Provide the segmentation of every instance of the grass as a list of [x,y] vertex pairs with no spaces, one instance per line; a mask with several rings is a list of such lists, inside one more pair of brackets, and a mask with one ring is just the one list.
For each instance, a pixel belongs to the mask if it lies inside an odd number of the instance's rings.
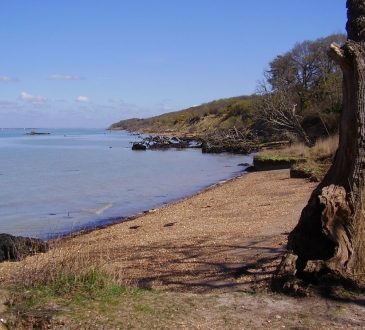
[[175,321],[184,322],[185,310],[192,309],[186,298],[180,299],[174,295],[150,289],[140,288],[130,283],[126,283],[121,280],[123,274],[111,265],[118,252],[110,248],[106,242],[102,249],[89,246],[70,246],[57,242],[53,242],[51,250],[45,254],[40,254],[26,259],[21,262],[11,264],[12,270],[7,277],[4,277],[3,286],[10,294],[7,317],[10,328],[47,328],[52,325],[52,329],[60,327],[66,322],[69,328],[139,328],[137,329],[157,328],[162,324],[168,324]]
[[106,298],[122,294],[126,288],[113,282],[107,275],[92,270],[91,272],[77,276],[73,275],[62,275],[49,284],[36,287],[36,290],[40,290],[40,292],[51,297],[83,296],[90,297],[94,296]]
[[310,148],[301,143],[294,144],[290,146],[278,149],[266,150],[262,151],[255,156],[255,158],[262,162],[274,162],[283,161],[292,164],[292,169],[296,170],[304,175],[313,179],[320,180],[324,176],[332,162],[334,156],[338,145],[338,136],[334,135],[317,141],[314,146]]
[[[19,285],[10,289],[11,302],[6,320],[9,328],[20,329],[44,329],[49,328],[90,329],[167,329],[182,328],[186,329],[199,328],[199,324],[212,323],[213,328],[222,328],[243,322],[235,308],[231,308],[223,304],[218,304],[219,296],[214,298],[214,303],[209,296],[178,292],[166,292],[121,285],[116,283],[114,279],[102,272],[93,271],[80,276],[61,276],[45,284],[41,284],[30,287]],[[202,315],[202,310],[209,315],[206,320]]]
[[49,286],[55,289],[62,288],[65,290],[83,285],[89,284],[90,289],[94,289],[99,285],[104,285],[98,274],[103,274],[107,276],[109,281],[119,285],[126,285],[121,280],[118,271],[108,267],[110,260],[114,258],[117,251],[115,251],[107,244],[101,249],[96,248],[91,241],[86,243],[65,244],[62,240],[57,241],[50,242],[50,250],[44,254],[39,254],[12,265],[11,270],[2,280],[6,284],[12,286],[22,286],[28,289],[41,286]]
[[76,328],[77,325],[94,328],[107,325],[111,328],[124,327],[125,322],[130,323],[133,328],[146,328],[149,323],[158,322],[162,319],[169,319],[182,314],[184,309],[179,307],[177,302],[172,299],[163,299],[164,293],[157,291],[125,286],[119,284],[107,274],[97,271],[91,271],[77,276],[73,274],[65,275],[64,273],[45,284],[40,284],[29,287],[20,284],[10,287],[9,291],[12,297],[9,310],[11,315],[8,324],[14,328],[48,327],[52,319],[52,326],[57,328],[58,322],[62,323],[65,317],[71,328]]
[[319,139],[311,150],[311,152],[314,157],[318,159],[323,158],[325,159],[333,157],[336,151],[338,146],[338,142],[339,138],[338,135],[334,135],[324,139]]
[[303,159],[304,158],[294,155],[281,154],[280,152],[278,153],[268,153],[270,154],[265,153],[259,154],[255,156],[255,159],[263,162],[267,161],[274,162],[286,162],[290,163],[297,162]]
[[50,283],[29,288],[20,285],[12,287],[11,291],[15,297],[15,309],[21,310],[23,309],[29,311],[33,309],[38,310],[40,307],[45,306],[51,302],[57,304],[77,305],[89,300],[97,300],[109,303],[115,298],[123,294],[128,290],[124,287],[114,283],[104,274],[96,272],[91,272],[82,276],[62,276]]

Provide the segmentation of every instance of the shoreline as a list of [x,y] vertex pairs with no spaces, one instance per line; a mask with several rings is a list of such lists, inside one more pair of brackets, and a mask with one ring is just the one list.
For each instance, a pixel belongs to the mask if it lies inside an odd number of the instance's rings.
[[[37,282],[39,269],[45,269],[53,274],[63,273],[68,269],[84,271],[90,267],[104,272],[121,283],[138,287],[166,290],[194,292],[229,291],[233,289],[243,291],[267,285],[280,260],[286,244],[287,235],[297,223],[301,211],[307,202],[315,184],[303,179],[291,179],[288,170],[249,173],[211,186],[196,194],[159,208],[107,227],[77,234],[53,241],[50,250],[46,253],[34,255],[16,263],[0,263],[0,274],[4,274],[0,280],[9,281],[17,273],[25,275],[25,279],[33,278]],[[241,266],[245,269],[245,273],[240,273]]]
[[[148,214],[161,210],[187,200],[194,197],[216,188],[225,184],[239,179],[250,173],[244,170],[239,172],[238,174],[224,180],[221,180],[213,184],[206,186],[192,194],[187,195],[181,198],[173,199],[159,206],[150,209],[144,210],[130,216],[122,217],[115,217],[109,222],[95,226],[91,226],[80,230],[72,231],[62,234],[58,234],[50,235],[50,238],[41,240],[51,243],[57,241],[65,241],[71,239],[94,232],[125,223],[133,221]],[[104,220],[99,221],[108,221],[108,219]]]
[[[51,133],[61,137],[50,143],[37,140],[30,147],[36,147],[42,160],[39,164],[28,156],[13,172],[24,176],[11,175],[12,166],[4,167],[2,179],[9,188],[3,199],[6,207],[2,211],[3,219],[1,232],[16,236],[41,238],[48,241],[80,232],[86,232],[131,219],[143,214],[147,210],[165,205],[195,194],[218,181],[240,174],[245,169],[236,165],[246,161],[244,156],[235,157],[230,155],[210,159],[196,150],[188,150],[186,154],[180,151],[137,153],[130,151],[131,136],[122,131],[118,136],[106,137],[96,130],[86,130],[74,131],[70,129],[60,130]],[[10,165],[30,150],[28,144],[20,144],[20,151],[8,162]],[[9,132],[10,142],[17,142],[19,137],[17,132]],[[85,155],[92,157],[86,162],[80,155],[79,149],[85,150]],[[108,209],[99,212],[100,207],[104,207],[105,203],[112,204]],[[60,154],[65,155],[62,162],[56,161]],[[65,131],[68,135],[71,139],[63,139]],[[38,169],[37,175],[33,175],[33,167]],[[50,168],[48,162],[58,165]],[[247,157],[249,164],[253,157]],[[24,181],[31,183],[24,187]],[[49,157],[44,151],[50,151]],[[152,173],[150,180],[148,172]],[[97,149],[90,149],[91,145]]]
[[[268,172],[256,172],[221,183],[214,187],[194,196],[144,215],[128,223],[122,223],[57,243],[49,252],[29,257],[19,262],[7,262],[0,264],[0,280],[3,286],[0,292],[0,312],[8,324],[45,324],[47,328],[119,328],[120,324],[146,329],[153,327],[218,329],[267,328],[297,328],[301,326],[325,329],[360,328],[364,324],[362,294],[350,295],[346,289],[338,298],[325,296],[292,297],[272,292],[270,284],[285,251],[285,246],[288,232],[296,225],[301,210],[315,185],[303,179],[290,179],[288,169]],[[90,279],[98,279],[95,288]]]

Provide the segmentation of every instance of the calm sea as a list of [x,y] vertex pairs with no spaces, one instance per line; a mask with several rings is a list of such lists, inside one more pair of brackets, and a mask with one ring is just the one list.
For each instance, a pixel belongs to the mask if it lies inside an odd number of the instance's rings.
[[240,174],[244,168],[238,163],[251,163],[253,159],[249,156],[222,154],[216,155],[202,153],[197,149],[157,151],[131,151],[131,142],[137,138],[125,132],[114,132],[92,129],[42,129],[37,131],[50,132],[50,135],[34,136],[24,135],[31,130],[19,129],[0,129],[0,232],[6,233],[44,238],[48,238],[74,231],[110,223],[121,217],[127,217],[142,211],[160,206],[164,204],[195,193],[205,187]]

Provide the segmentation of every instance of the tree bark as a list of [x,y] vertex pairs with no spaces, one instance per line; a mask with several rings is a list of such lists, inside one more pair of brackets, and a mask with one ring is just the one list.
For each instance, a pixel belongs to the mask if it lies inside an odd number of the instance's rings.
[[298,272],[318,272],[324,269],[335,272],[345,277],[360,279],[365,272],[365,250],[364,181],[365,155],[365,0],[347,0],[347,7],[348,20],[347,27],[348,41],[341,47],[333,43],[328,53],[339,65],[343,73],[343,108],[341,116],[339,132],[340,136],[339,145],[333,164],[323,180],[313,192],[307,205],[303,210],[298,224],[288,237],[288,248],[298,257],[296,265]]

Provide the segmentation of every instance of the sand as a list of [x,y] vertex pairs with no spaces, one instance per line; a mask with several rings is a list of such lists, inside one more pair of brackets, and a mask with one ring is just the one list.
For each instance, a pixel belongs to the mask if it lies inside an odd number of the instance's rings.
[[315,185],[303,179],[290,179],[288,170],[249,173],[160,209],[154,210],[136,219],[56,242],[55,247],[47,253],[29,257],[20,262],[0,264],[0,281],[6,282],[15,278],[18,282],[37,281],[59,276],[62,272],[78,274],[91,268],[108,273],[121,283],[155,290],[143,290],[137,294],[124,294],[111,303],[103,305],[104,298],[90,298],[86,303],[68,302],[67,296],[59,299],[52,298],[47,302],[15,312],[13,316],[5,313],[3,317],[17,318],[29,328],[37,322],[51,329],[220,329],[363,329],[365,323],[363,302],[365,297],[344,292],[347,296],[340,298],[316,295],[303,298],[296,298],[272,292],[269,287],[271,278],[284,252],[288,233],[292,230]]
[[301,211],[315,185],[303,179],[290,179],[288,170],[275,171],[250,173],[224,183],[178,202],[150,212],[134,220],[118,224],[70,239],[62,243],[73,254],[98,255],[103,261],[103,267],[112,273],[117,274],[123,282],[138,286],[172,290],[201,292],[215,290],[225,291],[230,290],[247,290],[247,286],[263,286],[277,264],[286,242],[288,232],[294,227],[298,220]]

